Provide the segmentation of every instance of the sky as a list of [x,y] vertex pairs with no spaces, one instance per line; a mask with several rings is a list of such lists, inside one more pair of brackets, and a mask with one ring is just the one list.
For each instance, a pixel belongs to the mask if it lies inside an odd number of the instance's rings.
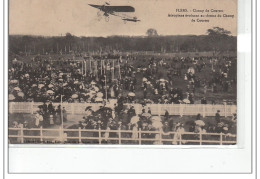
[[[106,22],[103,17],[99,22],[97,14],[98,10],[88,5],[91,4],[103,5],[106,1],[96,0],[9,0],[9,35],[30,35],[53,36],[58,36],[66,34],[68,32],[77,36],[100,36],[123,35],[136,36],[145,35],[147,29],[152,28],[156,29],[159,35],[199,35],[206,34],[207,29],[217,26],[221,27],[227,30],[231,31],[232,35],[236,35],[237,31],[237,0],[106,0],[112,5],[129,5],[135,8],[135,13],[130,13],[127,15],[133,17],[135,16],[142,21],[138,22],[128,22],[125,24],[120,17],[111,16],[109,22]],[[209,22],[191,22],[191,18],[180,18],[168,17],[168,14],[199,14],[197,13],[192,13],[193,9],[202,10],[208,9],[223,10],[224,12],[219,14],[235,15],[234,17],[208,18],[199,18],[202,19],[209,19]],[[176,12],[176,9],[188,9],[187,13]],[[207,13],[198,13],[206,15]],[[196,21],[198,18],[192,18]],[[217,14],[215,13],[208,13],[211,14]]]

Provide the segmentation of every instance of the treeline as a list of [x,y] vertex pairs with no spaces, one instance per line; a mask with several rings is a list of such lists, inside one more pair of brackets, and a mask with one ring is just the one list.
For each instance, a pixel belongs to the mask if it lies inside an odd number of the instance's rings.
[[166,52],[183,52],[206,51],[237,51],[237,39],[235,36],[231,36],[225,35],[226,36],[216,35],[205,35],[197,36],[193,35],[179,36],[137,36],[133,37],[127,36],[120,36],[98,37],[78,37],[67,33],[66,36],[53,37],[33,36],[9,35],[9,51],[16,54],[21,53],[41,54],[44,53],[54,53],[87,52],[105,52],[128,51],[143,51]]

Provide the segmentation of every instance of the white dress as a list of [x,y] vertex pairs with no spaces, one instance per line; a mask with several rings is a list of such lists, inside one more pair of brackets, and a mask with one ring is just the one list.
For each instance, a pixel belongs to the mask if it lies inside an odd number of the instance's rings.
[[115,96],[115,94],[113,88],[111,88],[110,91],[111,98],[114,98]]
[[138,140],[138,130],[136,126],[134,126],[132,130],[132,139]]
[[180,126],[176,131],[176,133],[174,135],[172,144],[176,145],[176,143],[177,145],[179,141],[178,141],[181,137],[181,133],[184,133],[185,132],[184,128],[180,128]]
[[104,138],[106,142],[109,138],[109,134],[110,128],[108,126],[106,130],[108,131],[106,133],[105,131]]

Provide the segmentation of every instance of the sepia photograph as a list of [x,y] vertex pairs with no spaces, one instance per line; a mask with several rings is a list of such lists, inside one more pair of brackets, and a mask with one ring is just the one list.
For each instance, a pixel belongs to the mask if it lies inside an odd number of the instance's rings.
[[237,0],[119,0],[102,1],[86,0],[9,0],[8,71],[8,144],[49,144],[102,145],[167,145],[171,146],[184,145],[237,145]]

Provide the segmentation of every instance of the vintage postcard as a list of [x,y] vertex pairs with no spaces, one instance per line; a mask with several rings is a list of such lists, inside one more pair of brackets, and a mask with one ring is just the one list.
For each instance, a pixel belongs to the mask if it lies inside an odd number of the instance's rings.
[[237,145],[237,0],[113,0],[109,1],[79,0],[9,0],[8,75],[8,144],[50,144],[113,145]]

